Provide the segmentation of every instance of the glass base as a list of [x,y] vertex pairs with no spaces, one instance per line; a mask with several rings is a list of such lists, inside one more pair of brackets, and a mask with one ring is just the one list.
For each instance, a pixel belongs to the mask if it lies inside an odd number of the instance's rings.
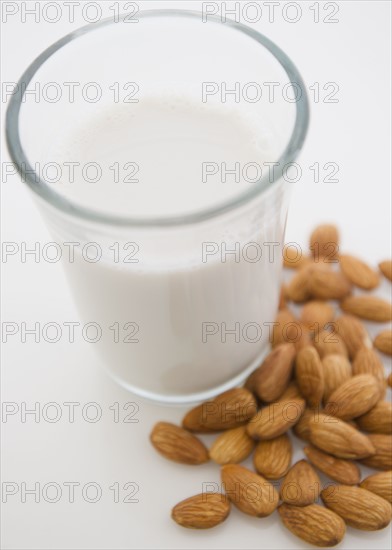
[[147,391],[126,382],[122,379],[118,377],[103,364],[104,369],[112,379],[122,387],[134,395],[147,401],[156,404],[171,406],[175,406],[194,405],[208,400],[225,391],[233,388],[243,383],[246,378],[259,366],[267,354],[271,350],[267,348],[247,367],[239,374],[224,383],[204,391],[191,394],[181,395],[169,395],[152,392]]

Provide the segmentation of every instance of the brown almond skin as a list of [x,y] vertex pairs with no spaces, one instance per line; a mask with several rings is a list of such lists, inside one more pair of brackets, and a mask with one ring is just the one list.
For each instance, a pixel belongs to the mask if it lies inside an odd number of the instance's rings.
[[283,343],[288,342],[293,342],[297,337],[298,331],[298,327],[299,323],[293,314],[290,310],[286,308],[279,311],[275,320],[275,323],[272,330],[272,341],[271,343],[273,348]]
[[301,416],[305,407],[305,401],[302,399],[292,399],[288,401],[273,403],[261,409],[250,421],[247,425],[247,432],[253,439],[260,440],[264,440],[273,439],[287,432],[292,426],[296,424]]
[[292,458],[292,444],[287,434],[284,434],[274,439],[258,442],[253,457],[254,466],[257,472],[267,479],[276,480],[281,478],[286,474],[290,467]]
[[336,319],[335,324],[336,331],[343,340],[347,348],[350,359],[353,359],[359,350],[363,347],[371,348],[372,346],[371,341],[366,329],[361,321],[355,316],[348,314],[343,314]]
[[346,254],[347,255],[340,255],[339,260],[341,269],[344,274],[351,283],[356,286],[366,290],[370,290],[375,288],[379,285],[380,279],[379,274],[363,261],[354,256]]
[[298,269],[310,263],[311,259],[307,256],[304,253],[300,248],[300,247],[285,245],[282,252],[283,258],[283,264],[285,268],[294,269]]
[[341,303],[341,307],[344,311],[352,314],[364,319],[377,322],[387,322],[392,320],[392,307],[390,303],[378,297],[371,295],[359,295],[357,296],[350,296],[344,299]]
[[386,434],[392,434],[392,403],[388,401],[379,401],[375,406],[362,416],[356,418],[356,421],[360,430],[373,433]]
[[360,487],[378,495],[386,500],[390,503],[392,503],[392,470],[388,470],[390,471],[381,472],[371,475],[366,478],[360,483]]
[[392,373],[390,373],[386,380],[388,385],[391,387],[392,387]]
[[327,401],[331,394],[352,376],[352,369],[348,358],[341,355],[332,354],[325,356],[322,360],[322,364],[324,375],[324,401]]
[[297,336],[293,342],[295,346],[297,352],[303,348],[309,346],[313,346],[313,333],[305,324],[299,323]]
[[353,461],[337,458],[322,451],[311,445],[304,448],[304,452],[308,459],[315,467],[333,480],[339,483],[343,483],[349,485],[356,485],[360,483],[361,477],[361,473],[357,464]]
[[349,526],[359,529],[369,531],[379,530],[384,528],[390,523],[392,510],[390,505],[387,501],[375,494],[365,489],[358,487],[343,485],[336,485],[324,489],[321,493],[321,497],[325,505],[342,517]]
[[325,260],[318,262],[309,263],[300,268],[289,281],[286,287],[286,296],[287,300],[297,303],[303,303],[310,299],[312,296],[309,285],[309,281],[312,273],[315,271],[323,271],[330,274],[332,272],[328,263],[324,263]]
[[388,470],[392,469],[392,436],[384,434],[369,434],[368,437],[369,440],[375,449],[375,453],[373,455],[363,459],[361,463],[372,468],[380,470]]
[[255,444],[254,440],[246,433],[246,426],[242,426],[228,430],[227,430],[217,437],[210,450],[209,454],[211,459],[218,464],[239,463],[246,459],[253,451]]
[[294,506],[284,503],[279,506],[278,511],[284,525],[294,534],[308,543],[318,547],[331,547],[340,543],[345,535],[345,523],[337,514],[317,504],[313,504],[303,507]]
[[190,410],[185,416],[183,420],[183,427],[193,432],[206,433],[234,428],[244,424],[253,417],[257,409],[257,404],[255,399],[251,392],[244,388],[237,388],[227,391],[219,395],[213,399],[203,403]]
[[340,458],[357,460],[368,457],[375,454],[375,446],[369,438],[339,418],[322,415],[319,422],[311,422],[310,427],[310,440],[313,445],[327,453]]
[[349,420],[355,418],[364,414],[370,410],[376,404],[380,397],[380,387],[378,382],[375,377],[369,374],[361,374],[352,377],[347,380],[331,394],[325,405],[325,410],[330,414],[345,420]]
[[345,344],[340,336],[335,332],[331,332],[327,330],[324,330],[315,336],[314,342],[314,346],[319,354],[320,358],[323,358],[328,355],[333,354],[344,355],[342,356],[348,357],[348,351]]
[[334,311],[334,307],[329,303],[324,301],[318,300],[312,300],[303,305],[300,319],[303,324],[314,330],[318,331],[324,329],[325,325],[333,321],[335,312]]
[[327,415],[321,412],[320,408],[311,409],[307,407],[299,420],[293,428],[293,431],[297,437],[305,441],[310,441],[310,428],[313,422],[321,422],[323,418],[327,418]]
[[374,345],[378,350],[387,355],[391,356],[392,354],[392,330],[385,330],[383,331],[377,335],[374,341]]
[[282,395],[281,395],[277,401],[287,401],[293,399],[301,399],[303,398],[302,394],[301,394],[297,384],[295,381],[291,381],[286,388]]
[[362,347],[357,353],[352,364],[352,369],[353,375],[365,374],[369,374],[374,376],[378,380],[380,385],[380,389],[383,390],[385,385],[384,378],[384,368],[383,364],[381,360],[373,348]]
[[314,347],[308,346],[301,349],[297,355],[295,369],[296,381],[301,393],[305,398],[308,405],[312,408],[316,407],[321,402],[324,392],[324,376],[322,364],[317,350]]
[[324,259],[328,262],[336,262],[339,254],[339,233],[337,227],[332,224],[321,224],[311,232],[309,245],[311,252],[316,262],[317,260]]
[[223,522],[227,517],[230,511],[230,504],[227,498],[222,493],[202,493],[188,498],[178,503],[172,510],[172,519],[180,525],[187,528],[200,529],[207,529],[215,526]]
[[309,276],[310,270],[308,264],[298,270],[288,283],[286,289],[286,295],[287,299],[296,303],[300,303],[304,302],[309,299],[311,295],[309,289]]
[[209,460],[208,451],[202,442],[195,436],[179,426],[166,422],[158,422],[154,427],[151,433],[150,438],[152,444],[158,452],[168,459],[181,463],[195,465],[204,463]]
[[230,464],[221,467],[221,476],[227,496],[238,509],[249,515],[259,517],[265,517],[273,513],[278,506],[279,498],[278,494],[274,486],[261,476],[240,465]]
[[308,282],[308,292],[312,297],[323,300],[341,300],[347,296],[351,291],[351,284],[342,273],[329,270],[313,270],[309,273]]
[[266,357],[260,367],[255,370],[246,381],[245,387],[254,393],[262,402],[272,402],[279,398],[286,388],[290,380],[293,368],[294,360],[296,354],[295,345],[288,343],[284,343],[275,347]]
[[392,281],[392,260],[386,260],[379,263],[379,268],[382,273],[385,277],[391,281]]
[[280,490],[280,497],[282,501],[295,506],[306,506],[317,501],[320,491],[321,482],[317,474],[311,465],[305,460],[301,460],[294,464],[286,475],[282,483]]

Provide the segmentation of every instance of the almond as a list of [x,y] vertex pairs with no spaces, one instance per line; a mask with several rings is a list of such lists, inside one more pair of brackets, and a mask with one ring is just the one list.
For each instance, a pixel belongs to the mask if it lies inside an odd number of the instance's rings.
[[302,267],[310,263],[311,259],[303,253],[302,248],[298,246],[289,245],[285,245],[282,252],[283,256],[284,268],[292,268],[297,269]]
[[286,503],[298,506],[306,506],[315,502],[318,498],[320,491],[320,480],[317,474],[311,465],[305,460],[301,460],[294,464],[286,475],[282,483],[280,490],[280,498]]
[[219,395],[213,399],[205,402],[189,411],[185,416],[183,420],[183,427],[191,431],[205,433],[233,428],[243,424],[253,417],[257,409],[257,404],[255,399],[251,392],[244,388],[237,388],[227,391]]
[[322,547],[329,547],[337,545],[343,539],[345,532],[345,523],[337,514],[317,504],[313,504],[303,507],[298,507],[284,503],[279,506],[278,510],[283,523],[291,532],[308,543],[315,546]]
[[273,513],[278,505],[279,497],[277,492],[273,485],[259,475],[242,466],[233,464],[229,464],[222,467],[221,472],[222,481],[224,485],[227,495],[234,505],[243,512],[252,516],[261,517],[265,517]]
[[298,322],[293,314],[289,309],[283,309],[279,311],[276,317],[272,331],[272,348],[282,343],[288,342],[292,342],[298,338]]
[[380,387],[375,377],[369,374],[361,374],[352,377],[347,380],[331,394],[325,406],[325,410],[330,414],[344,420],[348,420],[355,418],[364,414],[372,408],[380,398]]
[[297,337],[294,341],[294,346],[295,344],[296,352],[305,347],[312,346],[313,346],[313,342],[312,333],[309,328],[305,325],[301,323],[299,323],[298,328],[298,333]]
[[385,386],[384,367],[382,362],[377,354],[374,350],[375,349],[363,347],[357,353],[352,364],[352,371],[354,375],[363,374],[371,374],[378,380],[381,390],[383,390]]
[[372,347],[371,341],[367,332],[364,326],[360,320],[352,315],[344,314],[339,317],[336,321],[336,330],[338,334],[343,340],[347,348],[350,358],[353,359],[360,348],[365,347]]
[[372,531],[381,529],[385,527],[390,523],[391,517],[391,505],[382,498],[375,494],[363,488],[344,485],[336,485],[324,489],[321,493],[322,500],[327,507],[342,517],[349,526],[363,530]]
[[386,354],[391,356],[392,354],[392,330],[385,330],[383,331],[377,335],[374,341],[374,346],[380,351]]
[[392,260],[386,260],[379,263],[379,268],[383,275],[391,281],[392,281]]
[[274,439],[258,442],[253,457],[253,461],[256,471],[263,476],[268,479],[276,480],[282,478],[287,472],[290,467],[292,455],[292,444],[286,433]]
[[348,357],[348,352],[345,344],[340,336],[334,331],[323,330],[315,336],[314,345],[318,352],[320,357],[322,358],[328,355],[333,354],[344,355],[342,356]]
[[255,444],[246,431],[246,426],[241,426],[226,431],[217,437],[210,450],[210,458],[215,462],[219,464],[238,463],[243,461],[250,455],[254,448]]
[[178,462],[188,464],[201,464],[209,460],[207,449],[201,441],[195,436],[184,429],[168,422],[159,422],[154,427],[151,433],[150,438],[151,442],[157,451],[168,459]]
[[375,449],[375,453],[371,456],[364,458],[361,462],[365,465],[375,469],[384,470],[388,470],[392,469],[392,436],[383,434],[369,434],[368,438],[371,443]]
[[387,378],[387,383],[391,388],[392,386],[392,374],[391,372]]
[[383,498],[392,504],[392,470],[389,471],[381,472],[371,475],[366,478],[361,482],[360,487],[361,487]]
[[295,381],[291,381],[288,385],[283,393],[279,398],[277,401],[287,401],[293,399],[302,399],[303,397]]
[[286,297],[291,301],[298,303],[304,302],[309,299],[311,295],[309,289],[309,278],[310,270],[308,265],[299,269],[291,279],[288,284],[286,288]]
[[181,526],[188,528],[201,529],[205,529],[213,527],[224,521],[228,516],[230,509],[230,504],[224,494],[216,493],[201,493],[186,499],[178,503],[172,510],[172,519]]
[[379,401],[376,405],[365,414],[356,419],[359,428],[363,431],[382,434],[392,434],[392,403],[388,401]]
[[341,270],[349,281],[354,285],[363,289],[368,290],[374,289],[379,285],[380,279],[379,274],[364,262],[352,255],[340,255],[339,259]]
[[331,416],[322,415],[319,422],[314,421],[310,423],[310,440],[312,444],[327,453],[339,458],[354,459],[359,459],[369,457],[375,453],[375,447],[369,437],[366,436],[342,420]]
[[331,224],[323,224],[315,228],[311,234],[310,239],[310,250],[315,260],[324,259],[329,262],[334,262],[338,258],[339,248],[339,234],[336,226]]
[[310,407],[316,407],[321,401],[324,391],[324,376],[322,364],[318,353],[314,347],[308,346],[301,349],[297,355],[295,368],[296,380],[301,393],[305,398]]
[[290,280],[286,288],[286,298],[291,301],[298,303],[304,302],[308,300],[312,297],[310,290],[309,283],[310,276],[314,272],[322,271],[330,274],[332,271],[328,263],[309,263],[300,268]]
[[341,303],[341,308],[345,311],[364,319],[379,322],[387,322],[392,320],[392,308],[390,303],[378,297],[370,295],[360,295],[356,296],[350,296],[344,299]]
[[308,292],[315,298],[325,300],[340,300],[346,297],[351,292],[351,285],[344,275],[342,273],[329,270],[322,270],[313,270],[308,273]]
[[335,481],[349,485],[355,485],[359,483],[361,478],[360,470],[357,464],[352,461],[334,457],[312,446],[308,446],[304,448],[304,453],[313,465],[326,475]]
[[284,343],[275,347],[266,357],[260,367],[255,370],[246,381],[245,387],[254,393],[261,400],[265,402],[271,402],[279,398],[286,388],[291,377],[296,352],[294,344]]
[[305,407],[305,401],[302,399],[294,399],[287,401],[273,403],[261,409],[250,421],[247,426],[248,435],[257,440],[264,440],[273,439],[286,432],[297,422],[302,414]]
[[293,430],[296,436],[308,442],[310,438],[310,428],[312,423],[315,422],[317,423],[321,421],[321,418],[328,416],[321,412],[319,408],[311,409],[307,407],[299,420],[293,428]]
[[322,363],[324,376],[324,401],[327,401],[330,395],[352,376],[352,369],[348,358],[341,355],[332,354],[326,356],[322,359]]
[[302,309],[301,316],[301,321],[309,328],[317,332],[324,329],[326,325],[332,321],[334,317],[334,308],[331,304],[324,301],[318,300],[311,300],[304,305]]

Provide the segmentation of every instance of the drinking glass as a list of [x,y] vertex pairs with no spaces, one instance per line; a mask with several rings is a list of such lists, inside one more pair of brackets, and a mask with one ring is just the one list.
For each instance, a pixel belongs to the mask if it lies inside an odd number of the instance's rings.
[[[281,276],[283,240],[291,185],[288,167],[294,167],[308,127],[308,103],[302,78],[286,54],[265,36],[248,26],[196,12],[177,10],[152,10],[138,13],[135,21],[109,19],[74,31],[45,50],[24,72],[7,110],[6,133],[11,158],[34,196],[55,242],[61,249],[63,264],[81,319],[95,330],[94,346],[109,373],[123,386],[139,396],[166,403],[188,403],[206,399],[240,383],[260,362],[269,348],[271,329],[277,311]],[[64,139],[110,108],[126,110],[132,132],[132,108],[145,98],[163,98],[198,106],[202,117],[214,107],[230,119],[234,112],[253,124],[266,155],[251,164],[258,170],[256,179],[233,196],[211,201],[205,208],[167,214],[158,212],[164,177],[141,182],[150,189],[154,215],[128,216],[124,210],[123,187],[117,181],[110,188],[119,206],[118,212],[105,207],[105,195],[101,196],[99,206],[94,199],[103,190],[89,180],[82,196],[63,193],[70,180],[70,158],[67,167],[56,162],[54,143],[60,149]],[[102,128],[100,134],[113,158],[123,145],[119,136]],[[102,171],[103,180],[116,175],[114,163]],[[148,139],[165,139],[155,133],[154,120],[148,120],[152,130]],[[100,171],[99,158],[85,169]],[[190,174],[190,166],[182,174],[185,183]],[[38,101],[28,92],[33,89],[38,93]],[[204,184],[200,166],[200,185]],[[247,176],[242,169],[240,181]]]

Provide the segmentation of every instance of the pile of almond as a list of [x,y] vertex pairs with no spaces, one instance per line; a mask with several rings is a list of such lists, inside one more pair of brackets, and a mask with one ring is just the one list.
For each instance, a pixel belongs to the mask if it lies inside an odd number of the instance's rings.
[[[334,546],[343,539],[346,526],[372,531],[384,528],[390,523],[392,510],[392,404],[385,399],[388,384],[392,386],[391,373],[386,380],[383,364],[378,352],[392,356],[392,330],[382,330],[372,342],[360,319],[386,323],[392,319],[392,305],[368,292],[380,285],[381,275],[392,281],[392,260],[379,263],[380,273],[353,256],[339,253],[338,231],[332,224],[316,227],[310,238],[310,254],[305,257],[294,248],[286,247],[284,267],[296,268],[295,274],[282,290],[279,310],[272,334],[272,350],[262,363],[248,378],[243,388],[232,389],[192,409],[185,415],[181,427],[165,422],[157,423],[151,434],[152,445],[166,458],[186,464],[201,464],[211,459],[221,466],[222,493],[201,493],[180,502],[172,510],[172,518],[183,527],[202,529],[212,527],[227,519],[231,503],[244,513],[258,517],[268,516],[277,509],[284,525],[297,536],[315,546]],[[292,442],[288,435],[289,430],[306,443],[303,451],[306,458],[292,465]],[[194,433],[209,434],[222,431],[209,450]],[[380,471],[361,480],[360,464]],[[289,301],[303,305],[298,318],[288,306]],[[253,453],[254,471],[239,465]],[[333,481],[322,488],[318,470]],[[354,286],[367,292],[353,293]],[[336,314],[336,300],[342,311]],[[276,480],[281,480],[279,489]]]

